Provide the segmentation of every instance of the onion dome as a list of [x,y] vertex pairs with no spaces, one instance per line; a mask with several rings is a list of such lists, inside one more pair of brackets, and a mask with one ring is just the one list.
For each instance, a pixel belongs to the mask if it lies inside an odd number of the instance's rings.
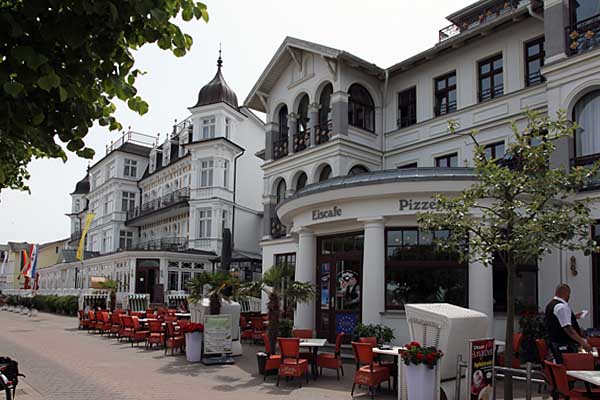
[[199,91],[198,100],[194,107],[196,107],[223,102],[238,110],[238,101],[235,92],[228,86],[223,77],[221,70],[223,63],[221,57],[221,52],[219,49],[219,56],[217,64],[218,68],[217,72],[214,78]]
[[71,194],[86,194],[90,192],[89,172],[85,177],[76,184],[75,191]]

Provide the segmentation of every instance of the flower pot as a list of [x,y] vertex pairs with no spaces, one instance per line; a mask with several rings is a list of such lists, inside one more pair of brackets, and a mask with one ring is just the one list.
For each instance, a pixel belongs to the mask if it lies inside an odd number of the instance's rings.
[[435,392],[436,386],[436,373],[435,368],[430,370],[425,364],[414,365],[410,365],[406,366],[406,375],[408,395],[408,400],[435,400],[436,398]]
[[201,332],[194,332],[185,334],[186,344],[186,358],[188,362],[200,362],[202,357],[202,347],[203,337]]

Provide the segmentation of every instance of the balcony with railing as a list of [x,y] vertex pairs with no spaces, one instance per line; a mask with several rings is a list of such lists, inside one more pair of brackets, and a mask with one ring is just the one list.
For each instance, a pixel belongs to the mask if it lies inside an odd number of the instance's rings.
[[293,139],[294,147],[294,152],[298,152],[306,149],[310,147],[310,129],[308,128],[304,130],[304,131],[296,133],[294,136],[294,141]]
[[128,250],[147,251],[184,251],[188,249],[188,241],[186,238],[174,237],[166,237],[164,238],[160,238],[134,243],[132,247]]
[[568,51],[569,55],[576,55],[600,47],[600,14],[581,21],[566,28]]
[[317,145],[321,144],[326,143],[331,139],[332,133],[332,122],[333,121],[329,120],[316,126],[315,135],[315,141]]
[[182,188],[166,195],[143,204],[140,206],[136,207],[132,210],[127,212],[127,221],[149,215],[173,206],[177,204],[187,204],[190,198],[190,191],[188,187]]
[[280,238],[286,236],[286,229],[285,225],[282,224],[277,216],[273,216],[275,217],[271,217],[270,226],[271,237],[274,239]]
[[459,18],[452,24],[440,30],[439,31],[439,42],[442,42],[459,34],[473,29],[513,11],[518,7],[522,0],[498,0],[485,7],[477,9]]
[[278,139],[273,142],[273,156],[275,160],[282,158],[288,155],[288,140],[287,136]]

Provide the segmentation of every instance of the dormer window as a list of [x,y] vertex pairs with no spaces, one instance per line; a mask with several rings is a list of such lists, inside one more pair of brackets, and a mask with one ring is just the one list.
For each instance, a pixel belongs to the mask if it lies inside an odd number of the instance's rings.
[[149,172],[151,173],[155,171],[156,169],[156,163],[157,153],[155,148],[151,153],[150,155]]
[[210,116],[202,119],[202,139],[207,140],[205,139],[210,139],[215,138],[216,130],[216,119],[214,116]]
[[132,159],[125,159],[124,162],[124,175],[125,177],[129,177],[136,178],[137,176],[137,161]]
[[164,166],[168,165],[170,161],[171,147],[171,143],[172,142],[168,141],[164,144],[163,148],[162,161],[162,165]]

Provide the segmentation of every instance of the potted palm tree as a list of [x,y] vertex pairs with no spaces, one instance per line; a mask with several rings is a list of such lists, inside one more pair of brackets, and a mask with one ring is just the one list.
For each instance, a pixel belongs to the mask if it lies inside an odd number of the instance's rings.
[[118,280],[108,279],[98,283],[98,284],[100,288],[108,291],[109,293],[110,311],[114,311],[116,303],[116,293],[118,289],[119,284]]
[[244,285],[240,288],[240,295],[249,295],[259,293],[262,291],[266,293],[268,299],[267,304],[269,323],[267,330],[271,344],[271,348],[275,348],[276,338],[281,335],[280,328],[280,322],[282,318],[292,318],[294,309],[297,304],[309,302],[315,295],[315,289],[313,283],[294,281],[294,266],[287,264],[276,264],[264,273],[261,279]]
[[220,314],[222,301],[230,301],[235,295],[240,285],[239,280],[227,273],[221,272],[210,273],[205,271],[188,281],[186,285],[190,292],[189,299],[192,302],[200,302],[205,296],[205,289],[209,300],[209,310],[211,315],[216,315]]

